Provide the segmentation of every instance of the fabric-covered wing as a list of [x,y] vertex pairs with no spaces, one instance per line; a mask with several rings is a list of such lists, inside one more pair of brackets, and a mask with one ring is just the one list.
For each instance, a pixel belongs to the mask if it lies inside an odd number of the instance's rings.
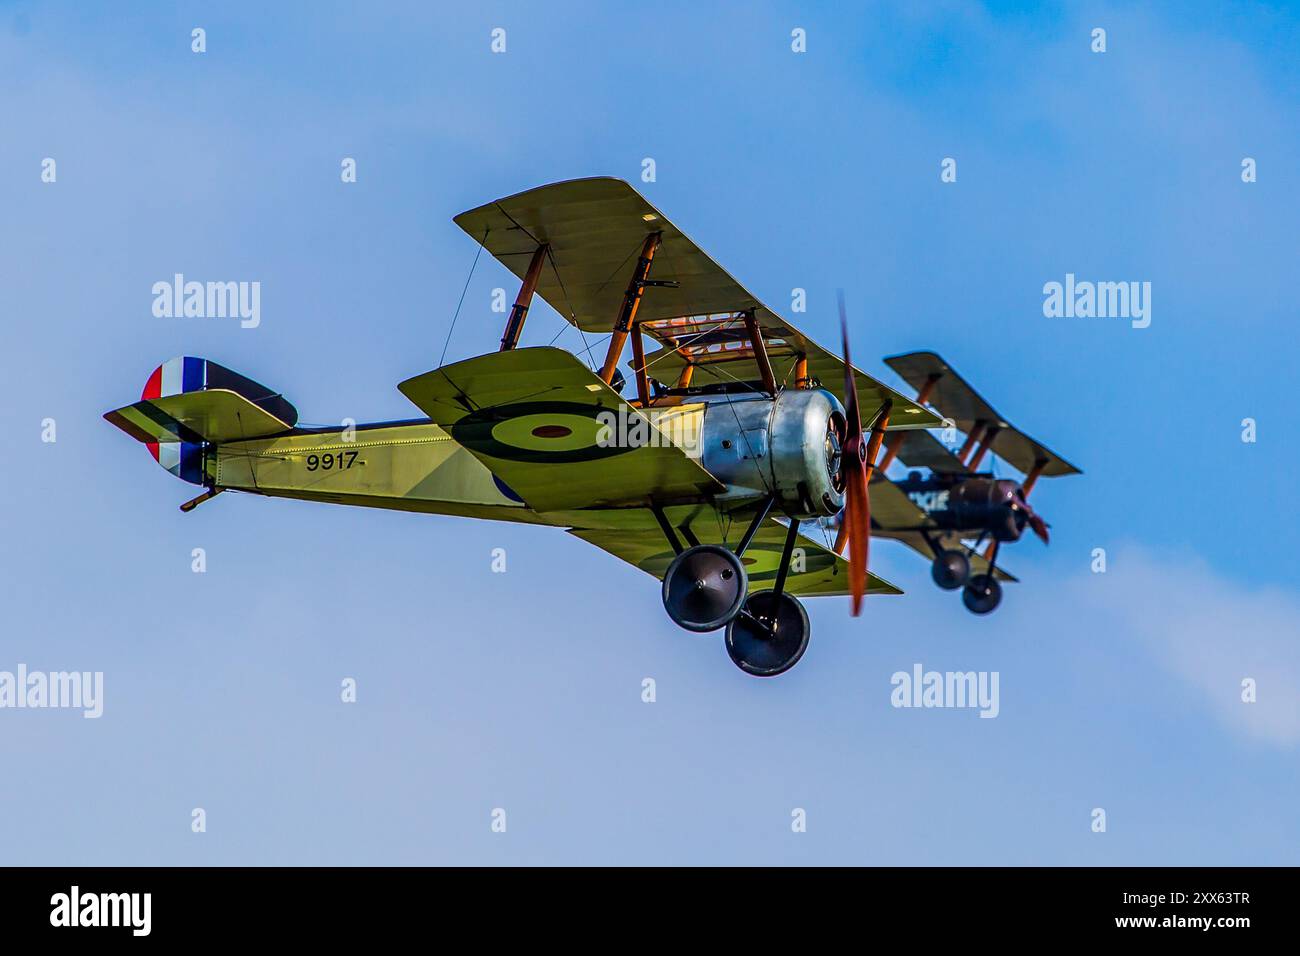
[[[549,244],[548,258],[537,283],[537,293],[566,319],[584,331],[608,332],[616,317],[636,261],[649,234],[661,234],[650,272],[650,281],[678,283],[676,287],[653,285],[645,289],[636,315],[643,331],[666,348],[646,356],[648,375],[670,386],[688,361],[695,366],[694,385],[755,380],[761,376],[747,339],[742,342],[743,313],[751,309],[762,332],[777,380],[791,382],[797,355],[806,356],[810,374],[843,401],[843,362],[766,307],[625,181],[602,177],[567,181],[543,186],[489,203],[456,216],[455,223],[522,279],[539,244]],[[938,418],[894,389],[855,369],[855,378],[865,417],[874,414],[886,398],[893,401],[890,430],[939,425]]]
[[920,351],[887,358],[883,360],[912,386],[920,390],[933,376],[938,376],[928,402],[968,434],[976,427],[998,429],[989,448],[1021,472],[1028,473],[1038,461],[1043,461],[1042,477],[1050,477],[1081,473],[1079,469],[1006,422],[981,396],[935,352]]
[[[703,499],[726,489],[696,461],[662,435],[634,409],[571,354],[557,348],[542,347],[493,353],[450,365],[401,382],[399,389],[535,511],[643,506],[656,496]],[[603,413],[620,422],[639,423],[647,440],[636,445],[602,438]]]
[[[622,529],[572,529],[570,533],[641,569],[661,580],[674,555],[659,527],[643,523],[643,527]],[[803,570],[797,572],[792,568],[786,579],[786,591],[802,596],[824,596],[847,595],[848,562],[833,551],[801,535],[795,547],[803,549]],[[755,536],[744,556],[750,591],[773,588],[788,528],[769,518]],[[692,526],[702,543],[724,543],[715,520],[696,521]],[[868,594],[902,594],[901,589],[873,574],[868,574]],[[734,546],[744,528],[733,528],[730,543]],[[654,523],[647,511],[646,522]]]
[[879,474],[872,477],[870,485],[872,532],[894,529],[916,529],[930,526],[932,523],[925,512],[902,491],[894,482]]
[[930,432],[923,430],[912,430],[899,435],[900,445],[897,458],[906,466],[918,468],[928,468],[938,472],[960,473],[966,470],[959,458]]

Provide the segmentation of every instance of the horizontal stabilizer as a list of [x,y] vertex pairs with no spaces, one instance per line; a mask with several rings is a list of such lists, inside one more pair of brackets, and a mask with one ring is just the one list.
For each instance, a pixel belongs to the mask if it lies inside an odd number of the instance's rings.
[[146,443],[186,442],[191,443],[207,442],[216,443],[266,437],[291,430],[292,426],[235,392],[223,389],[210,389],[141,401],[107,413],[103,417],[137,440]]

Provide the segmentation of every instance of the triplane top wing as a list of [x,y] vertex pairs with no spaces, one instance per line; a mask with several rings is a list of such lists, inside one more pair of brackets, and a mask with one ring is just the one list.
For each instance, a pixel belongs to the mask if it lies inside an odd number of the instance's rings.
[[[641,257],[647,260],[646,292],[634,312],[641,331],[664,347],[642,359],[649,376],[667,385],[684,386],[758,381],[764,372],[753,348],[747,316],[761,334],[776,383],[794,385],[809,377],[844,401],[843,362],[769,309],[625,181],[602,177],[554,183],[498,200],[457,215],[454,222],[527,283],[531,272],[537,293],[571,323],[587,332],[608,332],[627,294],[627,276]],[[864,417],[872,416],[886,400],[893,402],[889,430],[931,427],[941,422],[930,411],[858,369],[853,370]]]
[[959,428],[983,444],[1018,470],[1027,474],[1035,471],[1045,477],[1081,474],[1080,470],[1041,444],[1009,424],[959,375],[936,352],[918,351],[888,358],[883,360],[912,386],[927,391],[930,403]]

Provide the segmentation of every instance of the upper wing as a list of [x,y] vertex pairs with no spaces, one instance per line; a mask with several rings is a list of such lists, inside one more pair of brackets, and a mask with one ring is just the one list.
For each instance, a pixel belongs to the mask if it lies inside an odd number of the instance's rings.
[[[570,533],[661,579],[675,555],[648,511],[636,527],[589,529],[573,528]],[[796,546],[803,554],[796,553],[785,584],[786,591],[803,596],[848,595],[848,564],[841,556],[801,535]],[[768,519],[757,533],[742,559],[746,567],[750,591],[771,588],[774,584],[788,529],[774,519]],[[696,520],[691,526],[701,543],[726,543],[716,520],[710,517],[705,520]],[[867,594],[902,594],[901,589],[869,572]],[[733,526],[732,544],[741,532]]]
[[106,413],[104,418],[141,442],[223,442],[264,437],[289,431],[293,426],[234,391],[219,387],[144,400]]
[[1040,473],[1045,477],[1079,474],[1080,470],[1022,432],[1008,424],[976,391],[935,353],[925,350],[887,358],[883,360],[912,386],[920,389],[937,376],[928,402],[964,431],[970,432],[977,426],[997,429],[991,444],[991,450],[1021,472],[1028,473],[1040,461],[1044,463]]
[[[542,347],[497,352],[449,365],[402,382],[399,389],[536,511],[645,505],[655,497],[704,498],[726,488],[571,354],[557,348]],[[636,444],[601,439],[601,413],[612,414],[616,420],[639,424],[645,440]]]
[[[613,178],[590,178],[545,185],[456,215],[455,222],[522,279],[539,244],[549,244],[548,261],[539,278],[536,292],[571,323],[586,331],[608,332],[616,318],[636,260],[648,235],[662,234],[649,274],[652,282],[676,282],[678,287],[652,286],[645,289],[636,314],[642,330],[666,348],[646,356],[648,375],[671,385],[685,364],[695,365],[694,384],[756,380],[761,376],[744,331],[742,313],[752,310],[762,333],[777,381],[791,381],[798,356],[806,356],[810,374],[843,401],[843,362],[767,308],[627,183]],[[855,369],[855,379],[865,418],[871,416],[886,399],[892,400],[891,429],[939,425],[939,418],[890,387]]]

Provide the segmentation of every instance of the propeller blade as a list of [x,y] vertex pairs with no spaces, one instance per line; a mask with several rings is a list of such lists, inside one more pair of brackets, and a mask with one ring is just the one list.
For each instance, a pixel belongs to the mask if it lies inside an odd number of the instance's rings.
[[1048,525],[1028,504],[1022,491],[1016,491],[1015,507],[1024,512],[1028,523],[1034,534],[1046,544],[1050,543],[1049,540]]
[[865,462],[866,445],[864,441],[857,392],[851,364],[846,309],[842,291],[838,296],[845,377],[846,434],[841,457],[846,495],[846,500],[839,544],[848,543],[848,582],[852,601],[851,612],[854,617],[859,615],[866,590],[870,531],[870,501]]

